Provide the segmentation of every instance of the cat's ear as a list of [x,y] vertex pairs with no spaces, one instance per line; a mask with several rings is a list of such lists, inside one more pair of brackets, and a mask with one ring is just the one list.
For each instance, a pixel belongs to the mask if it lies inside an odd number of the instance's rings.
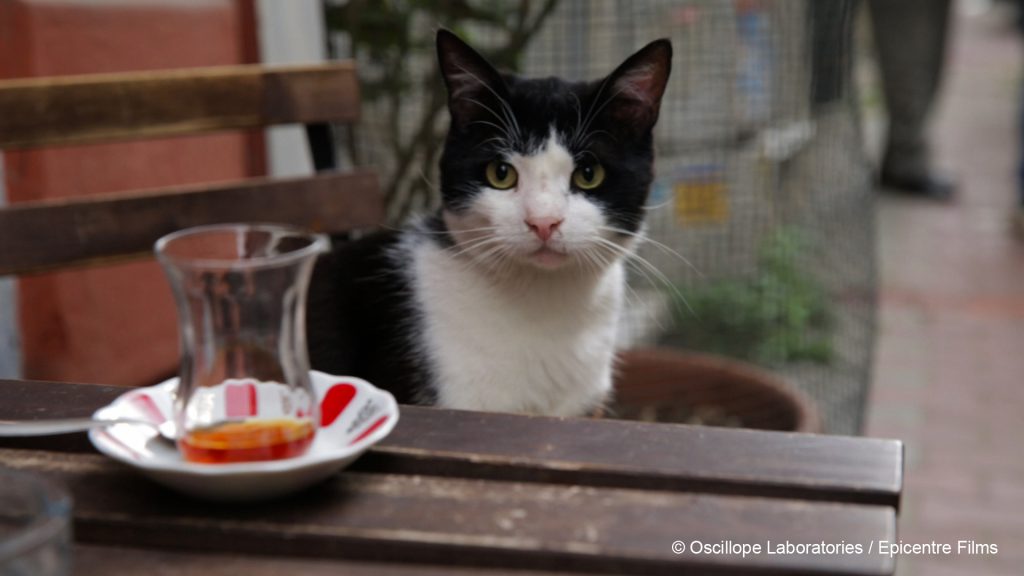
[[471,121],[488,113],[486,107],[495,98],[504,98],[507,94],[507,89],[499,72],[477,52],[453,33],[441,28],[437,33],[436,42],[439,67],[449,94],[448,102],[453,124],[464,127]]
[[638,134],[645,133],[652,129],[658,118],[661,100],[671,71],[672,45],[667,39],[659,39],[649,44],[631,56],[600,84],[598,90],[602,91],[600,98],[612,98],[606,108],[606,113],[619,125]]

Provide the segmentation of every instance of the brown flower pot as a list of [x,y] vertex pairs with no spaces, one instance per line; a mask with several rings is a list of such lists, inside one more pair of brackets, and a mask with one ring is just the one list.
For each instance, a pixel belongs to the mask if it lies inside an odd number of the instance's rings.
[[628,350],[620,353],[614,400],[608,413],[611,417],[636,420],[724,426],[785,431],[820,432],[820,422],[816,408],[806,396],[783,383],[774,376],[747,363],[718,356],[665,349],[649,348]]

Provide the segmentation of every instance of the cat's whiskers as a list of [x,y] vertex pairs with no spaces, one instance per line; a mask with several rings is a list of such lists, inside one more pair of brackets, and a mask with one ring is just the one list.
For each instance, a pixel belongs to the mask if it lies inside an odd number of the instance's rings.
[[[589,124],[590,118],[596,103],[601,97],[610,77],[606,77],[602,82],[594,98],[591,102],[583,122],[584,125]],[[584,127],[578,124],[577,128],[570,146],[575,148],[579,138],[585,129]]]
[[[588,114],[588,118],[585,123],[582,129],[585,134],[592,122],[599,116],[601,111],[624,91],[626,89],[621,87],[618,91],[602,102],[602,103],[592,114]],[[597,97],[598,99],[600,96],[600,91]],[[602,84],[602,92],[603,90],[604,84]],[[593,104],[591,108],[593,110]]]
[[[644,300],[632,285],[627,278],[623,285],[627,293],[623,295],[626,297],[627,303],[638,307],[642,306]],[[664,332],[666,327],[660,316],[652,309],[646,309],[646,316],[657,325],[660,330]],[[627,265],[636,270],[637,266],[630,263],[628,257],[625,261]],[[600,254],[600,258],[607,263],[610,258]],[[653,284],[650,278],[646,276],[647,282]]]
[[570,97],[571,95],[575,102],[576,114],[577,118],[576,127],[573,134],[574,138],[577,133],[582,122],[582,107],[581,102],[578,96],[575,92],[570,92]]
[[596,154],[589,150],[582,150],[574,156],[574,162],[578,165],[582,159],[588,156],[592,156],[596,163],[600,161]]
[[636,239],[640,243],[648,243],[661,250],[665,253],[678,259],[696,273],[700,278],[704,278],[703,273],[685,257],[675,250],[665,244],[650,237],[644,234],[613,227],[605,226],[600,226],[600,230],[623,235]]
[[509,273],[513,267],[513,260],[511,250],[508,244],[501,243],[480,254],[470,255],[470,258],[490,272],[492,276],[503,280],[509,278]]
[[586,248],[577,249],[572,252],[573,257],[580,265],[584,267],[584,272],[591,273],[598,275],[606,268],[606,264],[597,259],[592,251]]
[[648,260],[618,244],[600,236],[595,236],[591,238],[598,245],[609,249],[614,254],[622,257],[627,264],[632,265],[634,270],[642,274],[653,287],[657,289],[657,284],[651,279],[650,274],[654,276],[661,284],[670,289],[695,317],[695,312],[684,296],[675,285],[664,273]]
[[[436,235],[438,236],[451,235],[451,231],[447,230],[439,231],[435,231],[427,230],[421,227],[417,229],[415,233],[418,235]],[[496,231],[500,228],[496,226],[486,226],[484,227],[461,229],[457,232],[465,232],[469,233],[474,232],[491,232]],[[402,232],[406,230],[406,228],[393,226],[384,224],[380,227],[383,229],[398,232]]]
[[574,262],[583,269],[583,272],[596,272],[597,268],[597,263],[587,255],[585,251],[577,251],[574,255]]
[[[507,248],[503,245],[499,241],[485,251],[482,252],[470,253],[469,258],[477,262],[489,265],[495,264],[501,259],[495,259],[493,258]],[[478,246],[475,248],[480,248],[483,246]]]
[[474,194],[480,191],[478,186],[466,184],[458,184],[453,187],[454,191],[463,192],[470,194]]
[[518,122],[512,109],[508,102],[491,87],[488,83],[484,82],[476,75],[462,66],[457,66],[461,71],[477,81],[481,85],[491,92],[501,105],[506,116],[507,123],[511,124],[514,128],[516,136],[515,141],[521,143],[521,131]]
[[422,180],[428,187],[431,191],[439,193],[441,188],[437,184],[430,180],[426,172],[422,166],[418,168],[419,175]]
[[577,145],[578,148],[586,148],[590,144],[592,139],[598,135],[603,134],[607,136],[613,140],[618,140],[611,133],[605,130],[599,130],[592,131],[588,132],[585,136]]
[[655,205],[645,205],[640,208],[646,211],[651,211],[659,209],[664,207],[672,203],[674,199],[670,198],[660,203]]
[[[453,258],[458,258],[464,255],[469,255],[470,259],[479,262],[487,259],[485,258],[495,250],[492,247],[489,251],[481,255],[478,250],[487,246],[495,245],[506,250],[511,257],[511,253],[512,246],[515,240],[520,239],[529,235],[528,233],[510,235],[504,234],[499,236],[493,235],[472,239],[459,243],[448,249]],[[498,231],[499,227],[487,227],[480,229],[487,231]],[[472,230],[471,228],[464,231]]]
[[[592,268],[594,273],[598,276],[612,266],[612,261],[596,248],[592,247],[585,247],[579,249],[575,252],[583,257]],[[623,295],[626,297],[627,303],[634,302],[638,303],[641,301],[638,294],[627,281],[623,285],[627,293]]]
[[[625,262],[629,269],[632,270],[638,274],[650,285],[657,290],[658,286],[658,282],[651,278],[649,274],[642,268],[627,258]],[[635,289],[631,288],[638,303],[641,299]],[[631,285],[627,279],[626,286]]]
[[459,243],[447,249],[453,258],[458,258],[464,255],[469,254],[479,249],[489,245],[498,244],[504,241],[504,239],[496,236],[484,236],[486,237],[470,240],[465,242]]
[[477,120],[470,122],[471,125],[476,124],[480,124],[489,126],[493,127],[504,134],[506,142],[510,142],[514,140],[512,135],[508,131],[507,129],[492,122],[484,120]]
[[464,233],[468,232],[495,231],[499,230],[501,228],[498,226],[481,226],[483,227],[467,228],[461,228],[457,230],[457,232]]
[[496,139],[504,144],[508,148],[513,148],[514,140],[518,140],[520,136],[518,129],[510,125],[507,114],[501,116],[490,107],[481,101],[467,97],[467,101],[471,102],[479,106],[492,115],[503,127],[504,138],[496,137],[483,141],[488,142]]
[[492,137],[482,141],[473,147],[473,151],[479,149],[493,142],[498,142],[499,145],[496,151],[499,154],[509,156],[512,152],[512,148],[504,137],[498,136]]

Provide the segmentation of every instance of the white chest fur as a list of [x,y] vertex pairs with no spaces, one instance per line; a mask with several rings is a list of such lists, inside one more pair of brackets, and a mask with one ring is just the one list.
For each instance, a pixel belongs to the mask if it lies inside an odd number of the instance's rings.
[[440,407],[569,416],[581,416],[600,406],[611,389],[616,327],[620,311],[625,278],[622,263],[613,264],[599,276],[535,274],[504,282],[496,281],[429,242],[411,247],[416,301],[422,313],[422,341],[433,369],[434,383]]

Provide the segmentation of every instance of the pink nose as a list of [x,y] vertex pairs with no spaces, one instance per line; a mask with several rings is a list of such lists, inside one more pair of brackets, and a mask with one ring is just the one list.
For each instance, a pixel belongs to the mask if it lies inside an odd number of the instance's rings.
[[547,242],[563,221],[565,219],[554,217],[542,217],[540,218],[527,218],[525,222],[529,229],[542,241]]

